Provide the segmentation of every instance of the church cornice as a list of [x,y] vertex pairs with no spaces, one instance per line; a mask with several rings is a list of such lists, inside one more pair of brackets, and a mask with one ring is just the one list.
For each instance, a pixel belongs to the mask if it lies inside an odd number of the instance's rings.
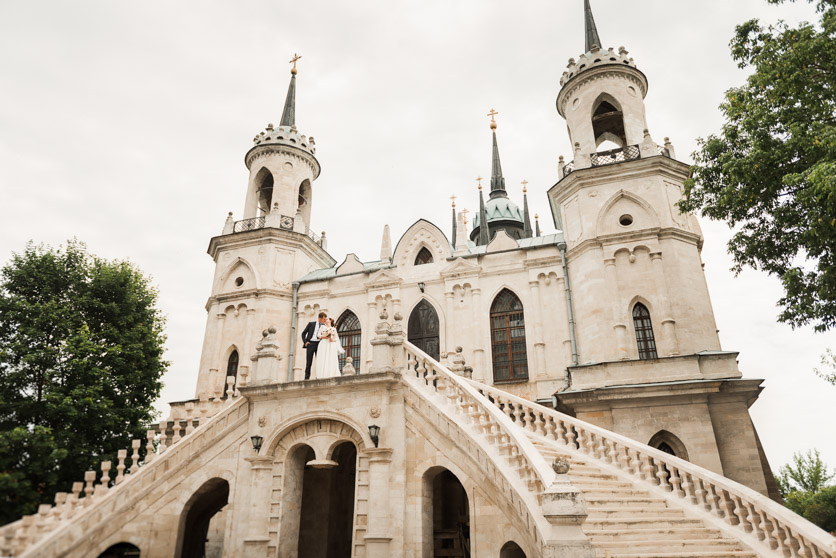
[[292,299],[292,294],[290,290],[286,290],[262,288],[263,289],[250,289],[250,290],[231,293],[221,293],[208,297],[205,307],[208,312],[214,303],[223,304],[231,302],[245,302],[260,298],[273,298],[288,301]]
[[320,246],[305,234],[272,227],[267,227],[249,231],[224,235],[214,236],[210,241],[207,253],[216,261],[221,250],[225,250],[264,245],[266,240],[271,241],[269,245],[290,249],[300,249],[322,268],[333,267],[337,262]]
[[569,261],[591,250],[602,249],[618,245],[649,241],[655,246],[661,240],[673,239],[682,240],[699,248],[702,239],[700,235],[679,229],[670,227],[661,228],[657,227],[633,232],[604,235],[586,239],[577,244],[567,251],[567,257]]
[[561,88],[556,101],[557,109],[560,115],[565,118],[565,108],[567,103],[579,89],[585,87],[588,83],[611,77],[626,79],[638,87],[641,93],[642,99],[646,96],[648,88],[648,82],[644,73],[632,66],[617,64],[607,64],[588,69],[574,76]]
[[248,151],[245,156],[245,165],[249,171],[253,162],[260,158],[275,155],[283,155],[300,161],[307,165],[312,171],[314,180],[319,176],[321,169],[319,162],[313,155],[300,148],[285,145],[271,144],[255,146]]

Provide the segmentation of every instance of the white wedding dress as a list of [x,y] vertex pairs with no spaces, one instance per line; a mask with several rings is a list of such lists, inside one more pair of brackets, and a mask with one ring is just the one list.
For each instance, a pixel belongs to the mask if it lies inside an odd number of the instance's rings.
[[321,340],[317,350],[315,368],[316,379],[325,379],[340,376],[338,357],[339,353],[343,351],[336,329],[332,327],[322,327],[319,334]]

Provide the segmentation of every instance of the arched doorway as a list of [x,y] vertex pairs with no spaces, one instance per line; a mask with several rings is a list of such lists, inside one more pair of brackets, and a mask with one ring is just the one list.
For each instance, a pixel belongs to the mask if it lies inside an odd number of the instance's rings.
[[140,549],[133,544],[121,542],[123,543],[118,543],[111,546],[106,550],[100,554],[98,558],[140,558]]
[[[287,474],[285,509],[298,509],[298,518],[283,518],[281,555],[302,558],[340,558],[351,556],[354,513],[357,453],[356,446],[350,442],[345,442],[334,448],[330,461],[315,462],[314,450],[305,444],[296,449],[288,460],[286,467]],[[293,507],[291,501],[297,503]]]
[[469,502],[467,494],[462,484],[454,474],[445,468],[438,467],[428,470],[424,477],[424,527],[425,547],[432,551],[424,555],[470,558],[470,535]]
[[509,541],[503,545],[500,551],[500,558],[527,558],[524,552],[519,545],[512,541]]
[[[229,393],[229,386],[227,382],[227,378],[232,375],[237,383],[237,378],[239,363],[239,354],[237,349],[233,349],[228,359],[226,375],[223,379],[224,384],[223,391],[224,389],[223,399],[227,399],[231,394]],[[234,389],[235,383],[233,383],[233,391]]]
[[228,502],[229,494],[229,484],[225,479],[213,478],[204,483],[192,496],[186,504],[181,514],[176,557],[181,558],[207,558],[211,556],[221,556],[223,548],[223,535],[226,525],[219,518],[224,517],[221,512]]
[[439,330],[440,331],[438,315],[434,307],[426,299],[422,299],[419,303],[413,310],[409,318],[407,328],[408,341],[426,353],[435,360],[439,360],[440,352]]

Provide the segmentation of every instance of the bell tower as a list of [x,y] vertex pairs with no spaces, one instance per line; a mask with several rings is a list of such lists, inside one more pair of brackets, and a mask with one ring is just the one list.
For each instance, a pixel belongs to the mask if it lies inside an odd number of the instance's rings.
[[208,314],[196,392],[197,396],[226,397],[228,376],[233,376],[235,383],[242,375],[248,375],[256,344],[268,328],[275,326],[275,335],[270,337],[272,365],[258,367],[259,371],[270,370],[269,377],[249,378],[250,383],[283,381],[288,375],[280,370],[287,367],[294,312],[294,282],[312,270],[331,267],[336,263],[327,252],[324,239],[311,231],[313,183],[320,173],[314,140],[300,133],[296,126],[295,105],[298,55],[293,56],[290,82],[279,127],[270,124],[252,140],[254,144],[245,154],[245,164],[249,172],[243,219],[237,220],[229,213],[221,235],[211,239],[208,251],[216,264],[211,293],[206,305]]

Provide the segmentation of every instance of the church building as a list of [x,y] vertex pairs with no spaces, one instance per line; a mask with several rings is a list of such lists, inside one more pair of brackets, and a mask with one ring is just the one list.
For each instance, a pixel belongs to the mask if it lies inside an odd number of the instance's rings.
[[[364,262],[351,253],[339,262],[328,252],[326,236],[315,234],[317,181],[321,168],[316,143],[296,121],[297,59],[295,55],[281,121],[259,132],[243,158],[248,174],[240,219],[229,213],[221,233],[210,240],[208,252],[216,264],[206,308],[208,313],[194,399],[172,403],[170,415],[132,445],[34,515],[0,528],[0,556],[76,557],[493,558],[751,556],[836,556],[835,539],[784,508],[749,410],[763,388],[761,380],[742,377],[735,352],[721,347],[701,259],[703,237],[697,219],[677,208],[690,165],[679,161],[667,136],[659,144],[648,128],[644,110],[649,81],[625,48],[603,48],[588,1],[584,0],[585,48],[561,76],[555,107],[566,123],[574,153],[559,162],[554,185],[524,186],[522,200],[509,197],[501,162],[502,132],[490,109],[491,175],[477,186],[479,209],[470,224],[453,203],[450,224],[417,220],[393,243],[384,222],[379,259]],[[338,378],[305,378],[306,356],[300,333],[323,312],[334,317],[343,349]],[[556,232],[542,235],[538,218],[529,214],[527,194],[548,196]]]

